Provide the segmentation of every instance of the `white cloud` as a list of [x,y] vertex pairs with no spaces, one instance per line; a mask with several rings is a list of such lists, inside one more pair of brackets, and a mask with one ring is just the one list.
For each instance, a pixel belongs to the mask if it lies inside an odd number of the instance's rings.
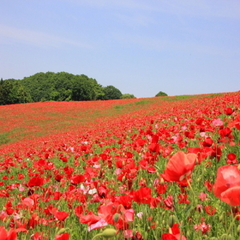
[[59,36],[52,35],[50,34],[38,31],[35,31],[27,29],[18,28],[10,26],[0,24],[0,30],[1,28],[0,34],[1,38],[17,40],[26,43],[28,43],[39,46],[56,47],[61,47],[64,45],[71,45],[76,47],[85,48],[92,48],[90,44],[79,41],[74,40]]

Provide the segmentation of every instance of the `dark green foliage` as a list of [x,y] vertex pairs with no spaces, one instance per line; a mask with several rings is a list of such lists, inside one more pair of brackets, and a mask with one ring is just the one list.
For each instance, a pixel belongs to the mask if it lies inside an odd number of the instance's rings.
[[128,94],[127,92],[126,94],[122,94],[121,99],[128,99],[137,98],[132,94]]
[[54,72],[40,72],[28,77],[24,77],[22,80],[8,79],[10,80],[0,80],[0,105],[9,104],[30,102],[53,101],[75,101],[98,100],[121,99],[122,93],[118,89],[113,86],[102,87],[96,80],[97,79],[90,78],[85,75],[74,75],[69,73],[63,72],[54,73]]
[[120,99],[122,95],[121,91],[115,87],[111,85],[108,86],[103,88],[104,96],[103,95],[104,100],[116,99]]
[[78,75],[74,77],[72,89],[72,100],[76,101],[93,100],[94,96],[94,91],[92,85],[92,83],[84,76]]
[[11,79],[5,80],[1,79],[0,84],[0,105],[14,104],[19,103],[25,103],[33,101],[29,93],[25,90],[23,86],[20,82],[19,80]]
[[163,96],[169,96],[164,92],[160,91],[157,95],[156,93],[156,97]]
[[54,73],[51,79],[51,80],[53,84],[53,89],[51,92],[50,97],[51,95],[51,100],[56,101],[69,101],[73,99],[71,99],[72,93],[73,80],[74,76],[75,75],[64,72],[60,72],[58,73]]

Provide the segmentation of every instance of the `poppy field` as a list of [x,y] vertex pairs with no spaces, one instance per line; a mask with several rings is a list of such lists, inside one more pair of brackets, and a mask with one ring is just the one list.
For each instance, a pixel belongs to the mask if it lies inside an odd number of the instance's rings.
[[240,239],[240,92],[229,93],[137,99],[128,99],[104,101],[31,103],[0,106],[0,240],[45,240],[49,239],[60,240],[122,239],[143,240],[155,240]]

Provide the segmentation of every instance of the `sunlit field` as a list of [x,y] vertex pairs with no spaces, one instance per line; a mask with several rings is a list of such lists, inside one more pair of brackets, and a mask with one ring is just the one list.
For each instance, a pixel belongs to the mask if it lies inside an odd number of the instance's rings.
[[47,239],[66,240],[117,239],[152,240],[240,239],[240,168],[239,164],[240,152],[240,92],[229,93],[199,95],[101,101],[71,102],[54,102],[32,103],[0,106],[0,240],[12,240],[19,239],[43,240]]

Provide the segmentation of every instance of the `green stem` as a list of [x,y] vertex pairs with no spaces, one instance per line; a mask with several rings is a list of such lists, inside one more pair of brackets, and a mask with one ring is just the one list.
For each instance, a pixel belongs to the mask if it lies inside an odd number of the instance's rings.
[[228,229],[226,234],[228,235],[229,234],[234,223],[238,216],[239,217],[240,217],[239,213],[238,215],[234,216],[232,221]]

